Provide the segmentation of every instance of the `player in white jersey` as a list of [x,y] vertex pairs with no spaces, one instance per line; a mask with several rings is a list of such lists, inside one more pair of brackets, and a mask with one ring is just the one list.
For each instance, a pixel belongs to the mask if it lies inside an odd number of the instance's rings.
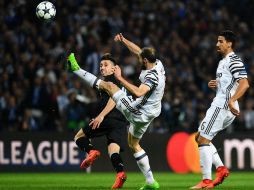
[[141,86],[135,86],[122,77],[120,66],[115,66],[114,75],[127,90],[137,98],[134,102],[127,97],[125,92],[118,88],[115,84],[98,79],[92,74],[80,68],[72,52],[68,58],[68,69],[76,74],[83,79],[86,84],[92,87],[95,87],[108,93],[116,103],[116,108],[121,111],[126,118],[130,123],[128,138],[128,143],[131,150],[133,151],[137,164],[144,175],[146,179],[146,184],[139,189],[159,189],[159,183],[154,179],[152,171],[151,171],[148,157],[145,152],[141,147],[139,143],[143,135],[154,118],[158,117],[161,111],[161,101],[164,93],[165,83],[165,73],[164,68],[160,60],[156,59],[155,50],[152,48],[145,48],[141,49],[140,47],[123,37],[123,34],[117,34],[114,40],[121,42],[132,52],[138,56],[143,69],[139,78],[141,82]]
[[[226,30],[219,34],[217,44],[217,50],[223,57],[217,68],[216,75],[216,80],[209,81],[208,86],[209,87],[216,90],[216,95],[209,109],[207,110],[206,115],[199,127],[196,139],[199,147],[200,159],[200,164],[203,176],[203,180],[191,189],[213,188],[215,186],[220,184],[229,175],[229,171],[223,164],[214,145],[211,142],[217,133],[229,126],[240,113],[238,102],[238,99],[242,97],[248,88],[249,84],[247,78],[247,73],[242,61],[233,51],[236,39],[235,34],[231,31]],[[214,181],[212,181],[212,164],[214,164],[216,168],[216,177]]]
[[[140,96],[134,101],[131,102],[130,100],[122,97],[125,95],[123,91],[119,91],[113,96],[113,100],[117,103],[117,108],[122,111],[125,116],[130,123],[129,131],[132,136],[138,139],[141,139],[143,135],[154,118],[158,117],[161,112],[161,100],[163,96],[164,92],[165,84],[165,72],[162,64],[160,60],[156,59],[155,64],[151,69],[142,71],[139,78],[143,87],[147,88],[148,86],[149,91],[144,94]],[[124,84],[120,76],[119,80],[124,86]],[[144,52],[149,51],[151,49],[143,49]],[[129,90],[131,90],[126,85],[125,87]],[[133,93],[137,93],[134,88]],[[120,71],[119,67],[116,68]]]

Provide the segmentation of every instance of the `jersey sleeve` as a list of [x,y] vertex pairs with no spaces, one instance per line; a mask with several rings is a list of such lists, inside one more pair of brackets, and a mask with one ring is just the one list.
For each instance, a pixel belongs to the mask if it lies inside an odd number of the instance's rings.
[[146,74],[144,78],[144,83],[142,83],[150,87],[151,88],[152,88],[158,85],[158,79],[159,81],[158,77],[158,73],[156,70],[152,70],[150,71]]
[[241,59],[239,57],[238,59],[234,59],[230,61],[229,65],[229,69],[235,80],[237,81],[244,78],[247,78],[247,73],[244,65]]

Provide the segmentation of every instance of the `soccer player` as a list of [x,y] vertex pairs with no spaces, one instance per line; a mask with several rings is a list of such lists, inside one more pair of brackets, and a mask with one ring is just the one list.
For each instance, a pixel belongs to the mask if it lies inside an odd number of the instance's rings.
[[133,151],[137,164],[144,175],[146,179],[145,185],[140,188],[141,190],[146,189],[159,189],[159,183],[154,178],[150,166],[148,157],[145,151],[141,147],[139,143],[143,135],[154,118],[158,117],[161,111],[161,100],[164,94],[165,82],[165,73],[164,68],[160,60],[156,59],[155,50],[152,48],[145,48],[141,49],[140,47],[128,40],[121,34],[117,34],[114,39],[116,41],[122,42],[129,50],[138,56],[144,70],[142,70],[139,78],[141,82],[140,86],[135,86],[122,77],[120,66],[115,66],[114,74],[117,79],[129,92],[137,97],[135,101],[129,100],[125,93],[114,84],[111,82],[107,82],[99,79],[90,73],[80,68],[75,58],[73,53],[68,57],[67,68],[72,71],[84,80],[87,85],[106,91],[112,98],[116,104],[116,108],[123,113],[123,114],[130,123],[128,135],[128,143],[131,150]]
[[[127,136],[127,129],[128,123],[124,116],[115,108],[115,102],[109,96],[105,91],[99,92],[101,97],[98,103],[98,115],[90,121],[89,126],[86,126],[78,131],[74,138],[77,145],[82,151],[86,151],[88,155],[83,161],[80,166],[82,170],[88,167],[100,156],[100,152],[94,148],[89,139],[102,136],[107,136],[108,152],[109,156],[111,160],[113,166],[117,173],[115,182],[112,187],[114,189],[122,187],[127,178],[127,177],[124,171],[124,167],[123,162],[120,155],[120,150],[124,150],[125,140],[124,140]],[[100,60],[100,71],[105,81],[114,82],[120,89],[122,86],[115,78],[113,73],[113,69],[116,63],[115,59],[111,55],[107,53],[102,56]]]
[[[236,116],[239,116],[240,112],[239,110],[238,99],[241,98],[249,87],[246,70],[242,61],[233,51],[235,45],[236,37],[232,31],[227,30],[220,33],[217,40],[217,51],[222,57],[218,65],[216,73],[216,80],[209,81],[208,86],[209,87],[216,90],[216,95],[212,102],[211,107],[207,110],[205,118],[202,121],[198,129],[198,132],[196,136],[196,140],[198,144],[200,156],[200,163],[203,176],[203,180],[191,189],[200,189],[204,188],[208,189],[220,184],[230,174],[227,168],[223,164],[214,145],[211,142],[217,133],[227,127],[232,123]],[[212,181],[212,164],[214,164],[216,168],[216,177],[214,181]]]

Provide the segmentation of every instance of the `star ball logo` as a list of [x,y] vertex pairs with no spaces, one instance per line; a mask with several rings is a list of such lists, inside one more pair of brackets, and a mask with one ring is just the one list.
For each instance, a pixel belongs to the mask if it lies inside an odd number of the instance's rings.
[[195,134],[190,134],[183,132],[178,132],[173,135],[169,140],[167,146],[167,150],[166,155],[167,153],[167,161],[169,166],[174,172],[179,173],[187,173],[189,172],[200,173],[199,153],[197,144],[195,140]]

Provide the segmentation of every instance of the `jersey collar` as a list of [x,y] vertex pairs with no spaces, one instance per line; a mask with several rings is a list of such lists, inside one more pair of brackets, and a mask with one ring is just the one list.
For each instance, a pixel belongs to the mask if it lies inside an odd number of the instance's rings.
[[233,50],[232,52],[228,53],[225,58],[226,59],[230,56],[234,54]]

